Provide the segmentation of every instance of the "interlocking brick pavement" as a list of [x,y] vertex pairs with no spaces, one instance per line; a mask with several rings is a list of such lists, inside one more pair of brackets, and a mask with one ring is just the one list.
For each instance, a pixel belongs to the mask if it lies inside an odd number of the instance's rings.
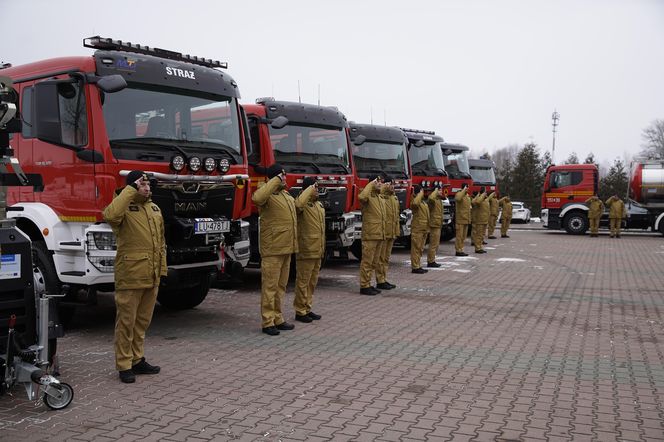
[[[347,440],[374,441],[400,440],[553,441],[664,440],[664,239],[657,235],[625,234],[622,239],[576,237],[556,232],[514,229],[509,239],[490,240],[487,255],[452,258],[452,243],[443,243],[440,252],[441,267],[421,276],[410,273],[408,252],[395,249],[389,280],[400,287],[373,297],[359,295],[357,261],[332,262],[322,272],[314,307],[324,318],[273,338],[260,333],[259,291],[260,274],[249,270],[244,286],[213,290],[201,307],[176,313],[157,307],[146,345],[149,360],[162,366],[161,375],[139,377],[135,384],[121,384],[114,369],[112,344],[114,313],[112,295],[100,296],[100,306],[82,309],[67,336],[59,342],[62,379],[75,387],[74,403],[64,411],[48,411],[43,404],[28,402],[19,387],[0,399],[0,439],[40,441],[181,440]],[[290,320],[293,316],[291,285],[284,306]]]

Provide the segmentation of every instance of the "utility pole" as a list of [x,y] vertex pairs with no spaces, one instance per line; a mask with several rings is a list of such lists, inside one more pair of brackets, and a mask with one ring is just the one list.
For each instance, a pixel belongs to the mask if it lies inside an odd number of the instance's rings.
[[551,161],[555,164],[555,141],[557,128],[558,124],[558,120],[560,119],[560,115],[554,108],[554,112],[552,114],[552,131],[553,135],[552,146],[552,157]]

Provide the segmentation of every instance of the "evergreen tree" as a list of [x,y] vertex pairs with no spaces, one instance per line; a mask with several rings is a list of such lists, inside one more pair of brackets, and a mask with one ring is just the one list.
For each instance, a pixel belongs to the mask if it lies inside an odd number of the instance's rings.
[[513,177],[513,164],[511,158],[506,158],[496,170],[496,178],[499,190],[500,195],[509,195],[512,189]]
[[595,161],[594,153],[590,152],[584,161],[583,165],[584,164],[593,164],[597,165]]
[[622,160],[616,159],[610,168],[607,175],[600,179],[599,188],[599,197],[604,201],[613,195],[617,195],[622,198],[626,196],[628,184],[628,173]]
[[579,164],[579,160],[577,154],[574,152],[572,152],[567,159],[566,159],[564,164]]
[[516,200],[523,201],[526,205],[534,213],[539,213],[541,208],[541,195],[544,172],[538,148],[535,143],[529,142],[519,151],[512,175],[512,188],[510,192],[512,200]]

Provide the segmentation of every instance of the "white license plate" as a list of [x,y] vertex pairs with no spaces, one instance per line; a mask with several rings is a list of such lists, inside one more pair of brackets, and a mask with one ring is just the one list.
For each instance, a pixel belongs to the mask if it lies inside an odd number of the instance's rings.
[[230,232],[230,221],[200,221],[195,223],[194,232],[196,234],[217,233]]

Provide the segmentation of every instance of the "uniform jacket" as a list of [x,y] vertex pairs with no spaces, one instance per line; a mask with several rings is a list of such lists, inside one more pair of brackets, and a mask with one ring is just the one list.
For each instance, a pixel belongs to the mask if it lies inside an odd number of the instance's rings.
[[385,235],[385,239],[392,239],[397,238],[400,234],[400,227],[399,223],[400,217],[400,208],[399,201],[393,190],[385,186],[381,192],[381,197],[384,201],[385,211],[384,223]]
[[297,216],[294,198],[286,191],[279,177],[274,177],[255,191],[252,196],[253,202],[258,206],[260,235],[259,242],[259,251],[262,256],[275,256],[296,253],[298,249],[297,230]]
[[322,258],[325,251],[326,244],[325,235],[325,211],[322,205],[316,198],[317,189],[313,186],[308,186],[295,200],[295,205],[297,212],[298,259],[318,259]]
[[413,217],[411,227],[412,232],[429,232],[429,218],[430,214],[428,204],[424,200],[424,192],[420,191],[411,202],[411,209],[413,213]]
[[502,218],[507,219],[511,219],[512,217],[512,203],[509,197],[502,197],[498,202],[502,209]]
[[465,188],[455,194],[455,224],[471,224],[471,199],[468,195],[468,188]]
[[362,240],[385,240],[384,220],[385,216],[385,200],[379,196],[379,190],[375,188],[375,183],[372,181],[361,191],[358,197],[362,206]]
[[609,218],[622,218],[626,217],[625,208],[624,202],[619,198],[612,196],[606,201],[606,205],[609,209]]
[[603,212],[605,207],[603,202],[596,196],[592,196],[584,202],[589,206],[589,212],[588,214],[589,218],[599,218]]
[[491,216],[495,216],[497,217],[499,213],[499,204],[497,199],[496,198],[495,192],[493,192],[489,195],[488,200],[490,207],[490,214]]
[[472,211],[471,216],[473,224],[488,224],[490,211],[489,204],[486,193],[481,193],[473,198],[472,203]]
[[133,186],[127,186],[118,192],[112,202],[104,209],[103,214],[105,221],[111,226],[117,240],[117,251],[115,261],[115,290],[152,288],[159,285],[160,276],[166,276],[168,272],[166,258],[166,247],[164,235],[164,223],[161,211],[157,205],[152,202],[150,198],[144,198]]
[[443,208],[441,191],[439,189],[435,189],[435,190],[431,192],[427,200],[429,207],[430,214],[429,217],[429,228],[441,228],[443,224]]

